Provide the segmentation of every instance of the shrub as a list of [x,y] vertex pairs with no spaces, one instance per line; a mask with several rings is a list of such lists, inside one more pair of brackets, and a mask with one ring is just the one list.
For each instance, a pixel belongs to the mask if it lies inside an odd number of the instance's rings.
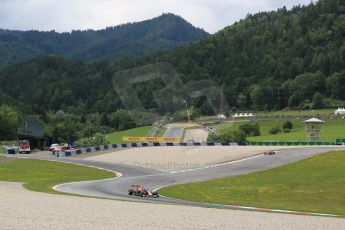
[[220,136],[214,133],[212,133],[208,135],[207,141],[210,142],[221,142]]
[[245,142],[247,141],[246,138],[247,137],[245,133],[241,130],[230,131],[230,130],[220,135],[220,138],[221,142],[225,142],[230,143],[230,142],[239,143]]
[[283,129],[284,132],[287,133],[291,132],[291,129]]
[[255,123],[253,132],[253,136],[260,136],[261,134],[260,127],[258,123]]
[[293,123],[290,121],[286,121],[283,125],[283,130],[286,131],[284,130],[289,130],[289,132],[292,128],[293,130]]
[[239,130],[235,130],[234,132],[233,130],[233,137],[232,135],[233,140],[232,138],[233,142],[240,144],[239,143],[247,142],[246,135],[243,131]]
[[107,140],[105,135],[101,133],[96,133],[93,138],[94,140],[94,146],[107,145],[110,143]]
[[96,133],[93,137],[89,138],[83,138],[76,141],[76,145],[79,147],[88,147],[104,145],[110,144],[109,143],[106,138],[104,134],[98,133]]
[[270,129],[269,133],[275,135],[279,133],[280,131],[281,133],[281,129],[278,127],[274,127]]
[[247,141],[246,138],[246,134],[241,130],[237,130],[231,131],[233,130],[228,130],[226,131],[220,135],[219,135],[212,133],[208,136],[208,140],[209,142],[213,142],[234,143],[242,143]]
[[261,135],[260,128],[259,124],[257,123],[253,124],[255,123],[247,123],[242,125],[238,128],[245,133],[247,137],[254,136],[259,136]]

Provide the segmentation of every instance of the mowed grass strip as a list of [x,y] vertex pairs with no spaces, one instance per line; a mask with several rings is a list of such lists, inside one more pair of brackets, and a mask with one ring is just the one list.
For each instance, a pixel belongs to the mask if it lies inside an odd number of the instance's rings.
[[107,135],[107,137],[108,141],[112,144],[116,144],[127,143],[125,140],[124,142],[122,138],[126,136],[133,137],[145,137],[149,132],[152,128],[152,126],[143,126],[145,127],[141,127],[123,131],[112,133]]
[[277,209],[345,215],[345,151],[324,154],[270,170],[245,175],[198,183],[175,186],[161,189],[160,193],[165,196],[186,200],[233,205],[251,206]]
[[55,193],[59,193],[53,189],[54,186],[59,184],[71,182],[82,181],[105,179],[115,177],[115,174],[111,172],[83,166],[64,163],[45,161],[26,159],[20,159],[0,163],[0,181],[17,182],[23,182],[25,188],[38,192]]
[[335,108],[333,109],[325,109],[307,110],[290,110],[274,111],[268,112],[260,111],[256,113],[254,113],[258,116],[267,116],[273,115],[273,116],[277,115],[284,116],[308,116],[327,115],[333,115],[335,110]]

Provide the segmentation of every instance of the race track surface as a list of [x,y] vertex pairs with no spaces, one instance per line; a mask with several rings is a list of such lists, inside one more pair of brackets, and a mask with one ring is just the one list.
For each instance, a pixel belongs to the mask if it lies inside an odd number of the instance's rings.
[[168,127],[168,128],[166,132],[165,131],[164,137],[169,138],[175,138],[182,137],[185,127],[181,126],[172,126]]
[[[128,188],[133,184],[144,184],[146,189],[152,190],[167,186],[208,180],[251,173],[276,167],[313,156],[322,153],[335,150],[344,150],[344,147],[317,147],[313,148],[308,148],[289,150],[283,150],[272,156],[267,156],[263,154],[236,161],[215,165],[204,168],[171,172],[164,172],[131,166],[120,164],[90,161],[86,160],[69,158],[54,158],[53,160],[80,164],[97,167],[114,171],[120,172],[123,177],[97,181],[77,182],[59,185],[54,188],[62,192],[98,197],[118,199],[129,200],[127,199],[149,202],[160,202],[212,207],[212,205],[187,201],[176,200],[162,197],[158,199],[150,199],[127,196]],[[46,157],[40,157],[37,159],[51,160],[52,158]]]

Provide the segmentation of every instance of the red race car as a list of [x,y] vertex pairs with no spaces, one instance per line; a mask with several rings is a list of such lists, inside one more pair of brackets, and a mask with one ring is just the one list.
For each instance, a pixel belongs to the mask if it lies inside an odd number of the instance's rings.
[[129,190],[128,191],[128,195],[130,195],[142,197],[154,198],[158,198],[159,196],[158,192],[152,192],[145,189],[144,189],[143,185],[131,185]]

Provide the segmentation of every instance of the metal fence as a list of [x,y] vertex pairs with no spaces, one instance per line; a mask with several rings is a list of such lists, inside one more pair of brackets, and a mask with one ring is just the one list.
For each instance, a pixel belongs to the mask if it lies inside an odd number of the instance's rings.
[[320,142],[304,141],[267,141],[259,142],[251,141],[247,143],[248,145],[257,146],[323,146],[336,145],[340,143],[338,142],[324,142],[318,141]]

